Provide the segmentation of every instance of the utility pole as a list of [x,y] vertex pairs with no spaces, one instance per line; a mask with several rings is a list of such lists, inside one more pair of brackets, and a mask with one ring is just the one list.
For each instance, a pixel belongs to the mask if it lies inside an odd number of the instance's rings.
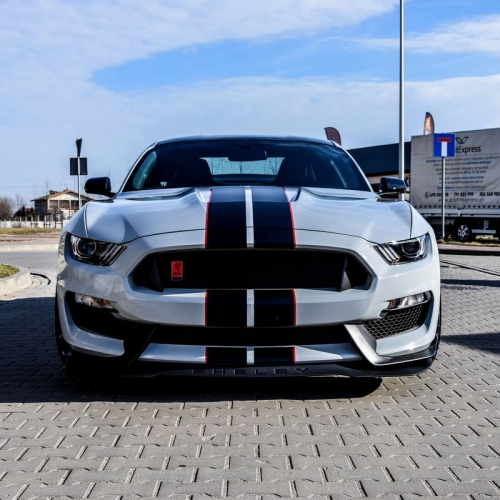
[[[399,67],[400,71],[399,76],[399,177],[404,181],[405,171],[404,136],[404,0],[400,0],[400,50]],[[404,200],[404,194],[402,193],[398,195],[400,200]]]

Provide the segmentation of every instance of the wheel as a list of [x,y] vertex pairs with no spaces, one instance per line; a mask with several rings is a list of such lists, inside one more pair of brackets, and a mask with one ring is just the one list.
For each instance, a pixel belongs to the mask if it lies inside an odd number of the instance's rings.
[[64,339],[61,326],[59,314],[57,298],[55,299],[55,316],[54,320],[55,326],[55,340],[58,353],[63,365],[66,367],[68,374],[77,375],[81,378],[88,379],[101,375],[107,375],[111,373],[109,365],[113,366],[112,361],[107,358],[102,358],[74,350]]
[[436,331],[436,350],[433,359],[436,359],[438,352],[440,344],[441,339],[442,313],[442,304],[440,301],[439,313],[437,326]]
[[59,313],[58,309],[57,296],[55,302],[55,315],[54,319],[55,329],[55,337],[56,345],[58,353],[63,365],[68,366],[68,358],[70,357],[70,353],[71,349],[68,343],[64,340],[60,323]]
[[57,299],[56,297],[55,302],[55,316],[54,320],[55,326],[55,340],[58,353],[63,365],[65,366],[69,373],[78,373],[82,372],[85,376],[85,366],[93,366],[92,360],[87,355],[74,351],[68,343],[64,339],[61,327]]
[[466,223],[461,223],[456,226],[455,235],[457,239],[458,240],[464,242],[472,240],[473,238],[472,232],[470,226]]

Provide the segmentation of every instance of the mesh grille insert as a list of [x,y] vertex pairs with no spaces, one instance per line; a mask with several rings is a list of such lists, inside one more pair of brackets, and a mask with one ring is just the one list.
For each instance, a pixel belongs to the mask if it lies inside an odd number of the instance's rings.
[[364,323],[364,326],[375,339],[381,339],[402,333],[422,325],[426,319],[430,304],[430,302],[397,311],[391,311],[383,318]]
[[[166,288],[219,289],[328,289],[342,291],[367,285],[369,281],[369,275],[363,266],[351,255],[327,251],[293,250],[276,250],[247,249],[243,250],[202,250],[159,253],[147,256],[131,275],[135,285],[161,292]],[[172,279],[172,264],[176,261],[182,261],[183,281]]]

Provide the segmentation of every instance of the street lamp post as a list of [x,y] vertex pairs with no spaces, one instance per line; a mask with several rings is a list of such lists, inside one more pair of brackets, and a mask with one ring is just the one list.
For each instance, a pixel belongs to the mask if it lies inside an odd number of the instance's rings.
[[[405,172],[405,162],[404,139],[404,0],[400,0],[400,36],[399,79],[399,177],[404,180]],[[404,194],[400,194],[398,199],[404,199]]]

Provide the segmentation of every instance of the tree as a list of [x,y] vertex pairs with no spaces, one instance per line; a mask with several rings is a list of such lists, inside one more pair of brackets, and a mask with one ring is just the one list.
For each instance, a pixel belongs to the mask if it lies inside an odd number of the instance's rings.
[[6,196],[0,196],[0,220],[8,220],[12,217],[13,211],[14,203],[12,199]]
[[18,193],[16,193],[13,203],[14,203],[14,207],[13,210],[15,211],[19,210],[27,205],[27,203],[23,196]]

